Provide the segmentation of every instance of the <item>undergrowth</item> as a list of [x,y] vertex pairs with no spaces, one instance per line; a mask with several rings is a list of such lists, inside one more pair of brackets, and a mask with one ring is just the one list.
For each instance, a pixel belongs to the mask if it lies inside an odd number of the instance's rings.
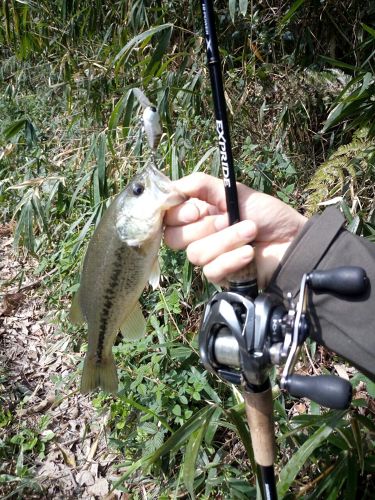
[[[212,115],[212,109],[198,7],[190,2],[96,2],[40,2],[40,11],[34,2],[2,2],[0,106],[0,193],[2,223],[15,220],[14,243],[16,250],[38,256],[38,276],[46,276],[42,287],[49,290],[48,303],[54,309],[64,304],[56,315],[63,329],[73,334],[72,349],[85,350],[85,332],[73,330],[67,319],[67,304],[78,285],[80,265],[85,247],[106,206],[145,162],[149,153],[143,143],[139,108],[130,88],[140,85],[160,110],[165,132],[160,148],[160,162],[173,180],[198,169],[218,176],[220,166]],[[374,136],[373,117],[374,71],[370,55],[374,53],[374,31],[363,18],[358,2],[351,2],[348,18],[341,30],[334,21],[337,6],[314,8],[314,2],[295,2],[290,10],[279,2],[277,8],[242,1],[217,6],[220,44],[239,181],[274,195],[311,215],[328,203],[340,204],[353,231],[375,240],[374,200]],[[161,249],[163,279],[159,290],[145,294],[141,299],[148,316],[148,335],[136,345],[119,338],[114,350],[120,378],[120,391],[115,399],[99,392],[91,399],[98,412],[109,411],[109,445],[118,453],[121,476],[114,486],[138,499],[141,484],[153,482],[153,498],[255,498],[257,491],[254,460],[240,392],[208,375],[200,364],[196,337],[203,306],[215,289],[187,261],[184,254]],[[375,427],[365,399],[356,399],[348,412],[326,411],[314,404],[300,405],[273,388],[278,448],[279,498],[365,498],[371,494],[371,475],[375,466],[373,448]],[[41,454],[53,435],[44,435],[24,428],[0,441],[0,456],[4,462],[24,452]],[[362,381],[373,398],[375,386],[359,373],[350,379],[354,388]],[[0,427],[10,426],[12,413],[0,409]],[[16,477],[33,481],[28,472],[17,466],[12,469]],[[339,45],[350,37],[352,53],[345,56]],[[13,481],[7,471],[0,468],[0,485]],[[373,16],[369,1],[363,10]],[[323,370],[332,370],[334,357]]]

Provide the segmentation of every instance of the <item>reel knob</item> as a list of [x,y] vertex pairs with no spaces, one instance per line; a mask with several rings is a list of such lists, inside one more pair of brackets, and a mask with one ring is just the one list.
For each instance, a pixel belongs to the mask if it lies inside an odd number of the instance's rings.
[[291,395],[297,398],[306,397],[315,402],[323,406],[333,409],[347,409],[350,405],[352,397],[352,387],[350,382],[339,377],[328,375],[310,376],[290,375],[286,378],[284,387]]

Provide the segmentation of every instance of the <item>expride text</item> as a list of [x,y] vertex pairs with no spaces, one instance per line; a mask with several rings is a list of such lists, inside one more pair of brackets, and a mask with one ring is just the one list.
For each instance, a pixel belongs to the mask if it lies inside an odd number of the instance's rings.
[[229,170],[227,150],[227,142],[224,135],[224,129],[222,120],[216,120],[216,128],[219,138],[219,143],[221,162],[222,169],[223,175],[224,186],[231,186],[229,175]]

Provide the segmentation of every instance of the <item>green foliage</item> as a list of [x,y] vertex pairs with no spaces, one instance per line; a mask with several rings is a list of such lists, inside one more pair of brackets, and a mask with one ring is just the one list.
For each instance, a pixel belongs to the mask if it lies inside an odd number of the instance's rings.
[[337,104],[331,111],[323,128],[323,132],[345,121],[349,121],[349,125],[350,129],[356,129],[364,127],[368,127],[368,133],[371,137],[375,135],[375,126],[373,118],[375,111],[375,78],[374,74],[368,72],[351,79],[337,99]]
[[[368,191],[369,196],[373,195],[373,188],[375,152],[375,140],[368,137],[368,131],[360,129],[354,135],[352,141],[348,144],[339,147],[316,171],[312,177],[307,187],[307,191],[310,193],[306,201],[308,214],[312,214],[316,212],[320,203],[328,202],[332,199],[338,203],[342,202],[346,199],[346,203],[351,202],[353,209],[358,203],[357,192],[360,185],[362,192],[362,196],[366,196],[364,190]],[[361,214],[363,220],[366,212],[362,207]],[[349,211],[352,215],[354,211]]]
[[[33,480],[33,463],[36,457],[43,461],[48,443],[54,439],[55,434],[52,430],[48,428],[50,423],[48,418],[42,417],[33,429],[21,426],[13,436],[4,440],[0,438],[0,459],[2,463],[0,466],[0,488],[2,484],[11,488],[10,496],[17,495],[22,495],[24,492],[29,493],[33,491],[37,492],[41,489],[37,481]],[[7,470],[6,467],[10,457],[17,457],[14,466],[14,470]],[[5,420],[3,410],[0,413],[0,428],[4,422],[10,423],[8,411]],[[34,460],[30,460],[30,456],[34,456]],[[9,498],[5,496],[2,498]]]
[[[106,206],[150,156],[141,135],[140,110],[131,88],[142,86],[161,114],[165,131],[158,160],[174,180],[197,169],[219,175],[219,164],[198,2],[98,0],[2,1],[0,30],[2,65],[0,69],[0,113],[2,117],[0,141],[0,196],[3,220],[15,219],[15,246],[38,255],[40,275],[54,271],[46,281],[51,306],[58,307],[76,290],[83,250]],[[268,8],[264,2],[230,1],[215,4],[235,156],[239,179],[296,206],[315,212],[320,202],[338,196],[351,229],[375,240],[374,199],[374,126],[373,29],[367,19],[371,14],[371,2],[310,2],[298,0]],[[99,411],[110,409],[109,444],[123,456],[119,465],[126,471],[116,485],[136,499],[139,483],[147,479],[155,483],[155,498],[186,496],[202,498],[257,498],[255,466],[243,405],[237,391],[208,375],[199,364],[196,337],[203,305],[214,289],[187,261],[184,254],[161,249],[163,287],[141,298],[149,316],[148,335],[136,345],[121,339],[114,349],[120,377],[120,394],[114,399],[99,392],[92,401]],[[374,471],[373,448],[374,425],[361,401],[345,414],[333,412],[318,414],[313,404],[306,415],[288,417],[293,403],[278,394],[274,399],[280,449],[279,496],[297,495],[336,498],[367,494],[367,475]],[[0,482],[30,489],[37,488],[29,462],[25,465],[25,456],[43,456],[47,443],[54,438],[44,422],[34,429],[22,428],[9,439],[0,441],[0,458],[17,457],[15,469],[0,469]],[[0,428],[8,428],[14,416],[0,407]],[[80,349],[82,330],[75,336],[76,348]]]
[[[332,129],[335,125],[345,123],[348,130],[353,130],[367,128],[369,137],[375,136],[374,114],[375,110],[374,98],[375,94],[375,75],[372,60],[375,53],[375,30],[366,24],[362,23],[361,43],[358,48],[358,55],[356,61],[356,65],[345,64],[344,67],[353,72],[353,76],[336,99],[329,114],[322,132]],[[330,60],[331,63],[340,67],[341,61]]]

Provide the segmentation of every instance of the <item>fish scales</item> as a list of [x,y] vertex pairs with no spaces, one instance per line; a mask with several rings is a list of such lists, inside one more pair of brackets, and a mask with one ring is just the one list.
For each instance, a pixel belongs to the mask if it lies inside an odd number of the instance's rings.
[[[112,272],[108,274],[105,263],[101,266],[97,259],[88,251],[85,261],[81,285],[86,292],[80,295],[80,303],[85,316],[88,321],[89,330],[88,334],[90,342],[88,355],[96,354],[98,363],[102,361],[102,357],[108,357],[123,321],[136,304],[141,293],[148,280],[155,257],[155,253],[143,255],[135,249],[125,244],[120,244],[112,238],[108,240],[99,229],[97,237],[107,242],[109,247],[115,248],[113,253],[114,259],[112,266]],[[155,239],[152,243],[157,247],[156,252],[160,245],[161,231],[159,235],[154,235]],[[108,250],[106,254],[107,260],[113,260]],[[86,293],[91,289],[96,293]]]
[[[115,259],[107,285],[103,283],[103,305],[101,308],[98,319],[100,326],[96,353],[99,360],[102,358],[105,337],[109,330],[119,330],[124,318],[131,311],[146,283],[150,273],[153,262],[147,261],[141,253],[130,247],[123,245],[118,248],[114,253]],[[111,326],[111,320],[113,309],[122,308],[122,316],[117,315],[117,322]],[[143,286],[135,289],[133,293],[128,292],[133,289],[135,283],[143,283]],[[158,248],[160,244],[161,233],[160,235]]]
[[[144,327],[144,319],[139,310],[138,300],[150,276],[154,283],[157,267],[157,256],[161,241],[163,229],[163,217],[165,210],[185,200],[185,196],[175,190],[170,180],[150,165],[142,173],[135,177],[126,189],[114,200],[106,211],[96,229],[89,244],[84,261],[79,289],[76,300],[72,307],[71,318],[81,317],[88,322],[88,349],[85,360],[81,386],[82,392],[88,392],[99,386],[108,391],[113,392],[117,391],[117,375],[112,353],[112,346],[120,329],[135,338]],[[127,323],[137,331],[135,336],[128,328]]]

